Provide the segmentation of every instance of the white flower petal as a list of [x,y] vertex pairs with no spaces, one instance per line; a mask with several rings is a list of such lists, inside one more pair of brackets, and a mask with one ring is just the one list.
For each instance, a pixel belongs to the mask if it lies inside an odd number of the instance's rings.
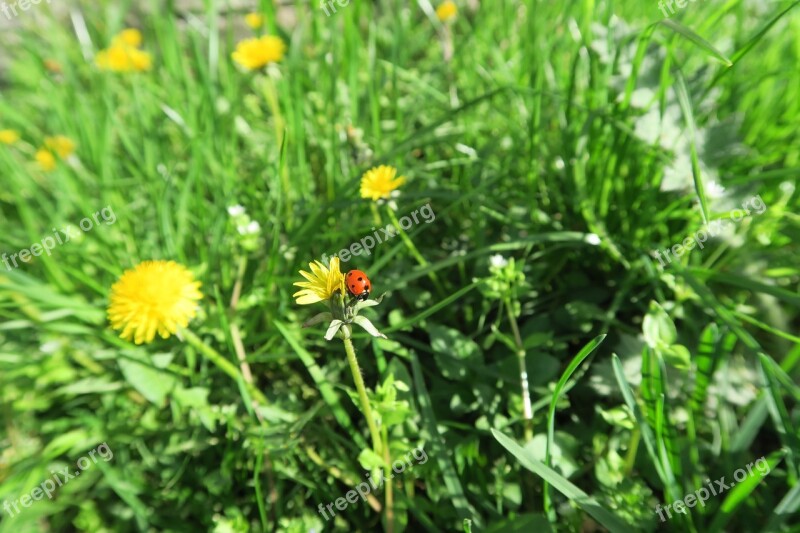
[[344,323],[342,320],[336,319],[331,322],[324,338],[329,341],[334,337]]
[[374,325],[366,318],[362,316],[357,316],[353,318],[353,321],[367,331],[371,336],[380,338],[387,339],[387,337],[376,329]]

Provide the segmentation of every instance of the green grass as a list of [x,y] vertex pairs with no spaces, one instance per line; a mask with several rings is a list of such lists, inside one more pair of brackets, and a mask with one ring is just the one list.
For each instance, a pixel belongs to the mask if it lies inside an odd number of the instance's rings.
[[[0,34],[0,129],[19,130],[21,141],[0,147],[0,254],[13,254],[109,206],[115,218],[10,271],[0,261],[0,503],[18,499],[105,441],[114,455],[13,517],[0,510],[0,531],[157,531],[462,530],[467,519],[472,531],[591,530],[595,524],[613,531],[790,531],[800,527],[798,268],[800,137],[800,6],[791,1],[690,2],[666,23],[656,1],[459,1],[459,16],[445,29],[434,16],[435,2],[353,1],[327,18],[317,3],[277,6],[267,0],[249,7],[265,14],[265,32],[282,37],[288,50],[280,64],[245,73],[229,57],[238,41],[251,35],[242,11],[210,0],[191,8],[169,2],[77,2],[33,5]],[[423,447],[429,459],[393,478],[389,508],[383,487],[326,522],[317,511],[366,479],[365,454],[371,440],[341,342],[322,339],[327,325],[300,327],[324,306],[298,306],[292,297],[299,270],[390,223],[388,210],[359,197],[360,176],[378,164],[394,165],[408,179],[396,201],[398,219],[429,203],[435,216],[344,265],[366,271],[383,303],[364,313],[389,340],[355,332],[354,345],[373,406],[390,424],[381,430],[392,461]],[[204,299],[189,329],[197,335],[136,346],[119,338],[105,319],[110,288],[124,271],[149,258],[184,263],[203,284]],[[97,70],[93,56],[126,26],[140,29],[154,65],[149,72],[119,74]],[[662,267],[650,254],[676,245],[757,194],[766,208]],[[662,524],[656,510],[763,457],[770,469]],[[37,167],[33,155],[51,135],[65,135],[77,143],[75,155],[47,173]],[[261,229],[256,237],[242,238],[226,208],[240,204]],[[533,417],[526,422],[519,365],[527,371]],[[506,270],[490,267],[496,254],[515,261]],[[452,60],[445,60],[446,40],[452,39]]]

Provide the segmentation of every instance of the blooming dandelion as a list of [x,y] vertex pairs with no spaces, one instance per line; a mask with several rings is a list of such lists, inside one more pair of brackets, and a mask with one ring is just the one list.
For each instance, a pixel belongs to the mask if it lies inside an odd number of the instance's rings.
[[284,55],[286,49],[286,45],[281,38],[274,36],[263,36],[259,38],[246,39],[238,43],[236,49],[231,55],[232,59],[247,70],[255,70],[272,63],[281,61]]
[[437,17],[441,22],[445,22],[449,21],[454,18],[457,14],[458,10],[457,6],[455,2],[451,0],[446,0],[441,4],[437,7],[436,12]]
[[375,201],[382,199],[388,199],[394,191],[404,184],[407,178],[403,177],[396,177],[398,170],[390,166],[383,165],[370,169],[363,176],[361,181],[360,192],[362,198],[366,198]]
[[345,294],[344,276],[340,270],[340,261],[338,257],[332,257],[327,267],[319,261],[309,262],[310,273],[302,270],[298,272],[307,280],[305,281],[295,282],[294,285],[303,288],[293,295],[298,305],[307,305],[323,301],[329,301],[338,288],[340,294]]
[[153,341],[157,332],[164,340],[177,332],[179,328],[185,328],[197,312],[197,303],[202,297],[200,290],[201,283],[194,280],[193,274],[185,267],[173,261],[159,261],[144,261],[134,268],[126,271],[111,288],[110,303],[108,309],[108,317],[113,329],[122,330],[120,337],[126,340],[133,339],[136,344],[149,343]]
[[348,362],[358,394],[362,410],[368,425],[373,444],[372,453],[381,458],[383,447],[389,444],[382,441],[372,410],[370,401],[357,360],[352,338],[352,328],[357,325],[374,337],[387,339],[366,317],[358,315],[363,308],[378,306],[382,298],[375,300],[368,300],[369,292],[360,290],[366,287],[372,288],[365,273],[360,271],[350,271],[350,277],[360,275],[359,280],[363,281],[361,288],[353,279],[352,288],[349,295],[345,286],[345,277],[340,270],[340,261],[338,257],[332,257],[327,266],[317,260],[309,264],[311,272],[299,271],[306,281],[294,282],[303,289],[293,295],[299,305],[305,305],[321,302],[328,303],[330,311],[320,313],[304,323],[303,328],[328,321],[328,326],[324,338],[329,341],[338,336],[343,341]]
[[132,28],[122,31],[113,38],[111,46],[99,52],[95,59],[96,65],[102,70],[117,72],[138,72],[150,70],[152,63],[150,54],[139,49],[142,43],[142,36],[139,30]]
[[41,169],[45,171],[50,171],[56,168],[56,159],[52,152],[43,148],[38,150],[35,154],[35,159]]
[[112,45],[117,46],[125,46],[135,48],[139,48],[143,41],[141,32],[137,29],[133,28],[129,28],[122,31],[112,39]]
[[55,152],[60,158],[65,159],[74,153],[76,146],[75,142],[63,135],[58,135],[56,136],[46,137],[44,141],[45,147],[52,152]]
[[0,143],[7,144],[9,145],[15,143],[20,139],[20,135],[18,131],[10,129],[4,129],[0,131]]
[[145,71],[150,69],[152,62],[149,54],[140,50],[123,46],[113,46],[98,53],[96,60],[96,65],[103,70],[118,72],[126,72]]
[[248,13],[245,17],[245,21],[247,25],[251,28],[255,30],[260,28],[263,26],[264,18],[262,14],[258,13]]

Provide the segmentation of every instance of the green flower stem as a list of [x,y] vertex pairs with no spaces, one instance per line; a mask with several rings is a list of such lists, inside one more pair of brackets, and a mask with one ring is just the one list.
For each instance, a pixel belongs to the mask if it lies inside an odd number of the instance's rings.
[[370,205],[374,223],[375,223],[376,227],[380,227],[383,226],[382,219],[380,213],[377,208],[375,202],[371,202]]
[[[407,248],[412,255],[417,261],[421,267],[425,268],[429,266],[429,264],[426,259],[422,256],[414,244],[403,229],[399,222],[393,209],[387,206],[387,210],[390,219]],[[441,288],[442,286],[438,279],[435,272],[428,272],[428,276],[436,288]]]
[[637,426],[632,432],[628,447],[628,451],[625,458],[623,471],[626,476],[630,474],[633,470],[640,440],[641,434]]
[[209,346],[193,332],[187,329],[182,329],[180,334],[187,342],[199,351],[218,368],[234,380],[238,382],[241,380],[245,385],[252,396],[259,404],[265,405],[269,404],[266,398],[253,384],[246,381],[240,373],[237,367],[218,352]]
[[395,519],[393,505],[393,486],[391,477],[392,473],[391,466],[391,461],[388,432],[385,425],[381,428],[383,441],[384,459],[385,464],[384,468],[385,486],[385,505],[386,529],[387,533],[393,533]]
[[510,300],[506,299],[504,303],[512,330],[517,351],[522,392],[524,425],[524,436],[526,443],[533,439],[533,428],[532,411],[526,363],[526,354],[517,323]]
[[348,361],[358,393],[364,415],[366,417],[375,453],[380,455],[381,445],[381,441],[380,434],[374,420],[362,376],[356,357],[352,341],[348,336],[343,339]]

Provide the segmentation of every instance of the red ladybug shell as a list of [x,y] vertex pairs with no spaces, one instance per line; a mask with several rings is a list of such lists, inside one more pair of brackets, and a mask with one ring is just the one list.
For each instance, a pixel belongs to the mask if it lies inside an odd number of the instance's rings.
[[349,292],[360,300],[365,300],[368,298],[371,287],[371,283],[367,276],[363,271],[357,270],[350,270],[346,275],[345,280],[348,291]]

